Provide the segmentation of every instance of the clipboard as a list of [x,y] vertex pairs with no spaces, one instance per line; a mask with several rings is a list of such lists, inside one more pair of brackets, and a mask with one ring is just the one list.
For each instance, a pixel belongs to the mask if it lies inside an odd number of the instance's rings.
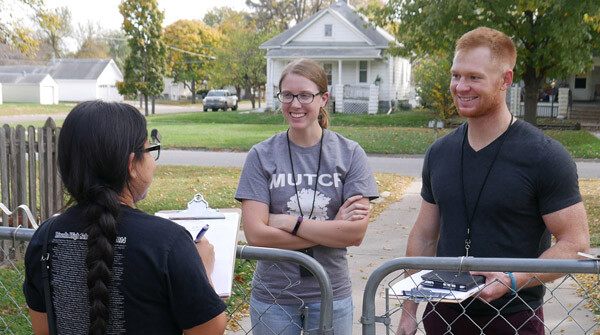
[[390,296],[394,296],[400,299],[411,300],[417,302],[432,301],[454,303],[459,303],[475,295],[485,287],[485,283],[480,284],[466,291],[461,291],[449,289],[437,288],[430,288],[422,285],[423,280],[421,276],[425,275],[432,270],[423,270],[396,283],[391,287]]
[[224,209],[219,211],[223,218],[197,218],[178,220],[170,219],[169,215],[175,211],[160,211],[154,214],[157,216],[169,219],[185,228],[194,238],[207,223],[211,226],[204,235],[214,247],[215,257],[215,261],[213,271],[210,275],[216,293],[222,298],[226,299],[231,296],[234,273],[235,261],[241,215],[241,209]]

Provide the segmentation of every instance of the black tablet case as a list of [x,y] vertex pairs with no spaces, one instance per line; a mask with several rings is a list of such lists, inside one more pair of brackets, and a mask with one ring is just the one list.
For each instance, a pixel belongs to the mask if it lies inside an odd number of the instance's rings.
[[458,271],[451,271],[435,270],[422,275],[421,278],[423,279],[422,286],[432,288],[437,288],[460,291],[467,291],[472,288],[485,282],[485,277],[478,275],[471,275],[468,271],[464,271],[458,276]]

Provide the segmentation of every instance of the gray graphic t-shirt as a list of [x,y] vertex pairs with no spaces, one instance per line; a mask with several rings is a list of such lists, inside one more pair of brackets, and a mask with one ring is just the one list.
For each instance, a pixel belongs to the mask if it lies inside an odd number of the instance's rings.
[[[311,147],[300,147],[290,142],[298,196],[295,191],[286,136],[284,131],[252,147],[247,156],[235,197],[240,201],[245,199],[259,201],[269,205],[270,213],[299,216],[301,207],[304,217],[308,218],[315,196],[313,213],[310,219],[323,220],[332,220],[345,200],[354,195],[374,198],[378,196],[377,187],[364,150],[356,143],[332,131],[324,130],[321,166],[318,177],[317,172],[320,147],[319,143]],[[290,263],[259,261],[254,275],[253,286],[253,293],[256,299],[270,304],[274,297],[279,303],[286,304],[300,303],[299,298],[308,303],[320,302],[320,291],[318,283],[313,277],[300,277],[299,265]],[[351,285],[346,257],[346,248],[334,248],[316,245],[313,249],[313,257],[320,262],[328,273],[331,281],[335,300],[351,296]],[[318,183],[315,195],[315,183]]]

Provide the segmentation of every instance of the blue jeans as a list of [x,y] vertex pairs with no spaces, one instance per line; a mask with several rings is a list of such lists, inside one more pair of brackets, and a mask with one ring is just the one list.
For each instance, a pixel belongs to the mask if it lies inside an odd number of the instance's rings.
[[[266,303],[256,300],[252,295],[250,305],[250,312],[253,334],[260,335],[299,335],[303,329],[305,334],[314,335],[320,334],[319,326],[320,312],[320,303],[310,303],[303,305],[283,305]],[[353,311],[353,306],[352,297],[333,301],[333,330],[336,335],[352,335]]]

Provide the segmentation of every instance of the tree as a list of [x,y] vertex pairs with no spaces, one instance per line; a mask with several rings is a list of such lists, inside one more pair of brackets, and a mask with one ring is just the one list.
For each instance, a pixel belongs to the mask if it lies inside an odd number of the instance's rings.
[[223,7],[215,7],[207,12],[203,18],[202,21],[208,26],[215,28],[219,27],[223,24],[225,20],[234,16],[241,15],[241,13],[234,10],[229,7],[225,6]]
[[252,17],[257,28],[262,31],[274,29],[281,31],[289,29],[293,25],[302,21],[311,15],[328,6],[335,2],[335,0],[246,0],[246,5],[250,8],[254,10]]
[[130,53],[130,49],[128,45],[126,35],[120,30],[111,30],[103,33],[103,39],[108,47],[108,54],[115,62],[121,71],[124,71],[125,60]]
[[432,57],[423,59],[417,62],[413,67],[415,80],[416,92],[422,100],[421,103],[425,106],[438,111],[441,119],[445,120],[456,113],[449,87],[449,76],[451,64],[447,57],[434,56]]
[[166,48],[162,38],[163,34],[162,23],[165,14],[159,10],[157,0],[125,0],[119,5],[120,13],[124,16],[123,29],[128,38],[128,44],[131,51],[125,62],[124,81],[118,84],[120,94],[143,94],[145,102],[145,114],[148,115],[148,96],[152,96],[152,111],[154,115],[154,97],[161,94],[164,86],[163,76],[166,72]]
[[175,82],[180,82],[192,92],[192,104],[196,104],[196,88],[198,82],[209,78],[209,71],[211,64],[215,57],[215,49],[220,43],[222,37],[219,31],[215,28],[209,27],[202,22],[197,20],[179,20],[165,28],[165,42],[168,46],[169,66],[171,75]]
[[85,25],[79,24],[76,34],[79,45],[77,52],[75,53],[74,58],[100,58],[104,59],[109,58],[109,48],[107,43],[102,38],[103,34],[102,29],[99,24],[95,27],[93,22],[89,22]]
[[16,48],[23,54],[27,56],[34,55],[38,47],[38,42],[34,37],[34,32],[19,20],[13,17],[20,13],[36,13],[42,8],[43,0],[0,0],[1,15],[0,16],[0,44],[8,45],[12,49]]
[[71,34],[72,30],[71,23],[71,13],[66,6],[53,9],[41,9],[36,16],[36,19],[47,42],[52,48],[54,57],[58,58],[62,56],[63,43],[63,39]]
[[598,9],[597,0],[523,0],[519,1],[507,0],[440,0],[436,1],[424,0],[390,0],[385,7],[370,6],[367,12],[378,25],[390,28],[400,43],[391,48],[392,53],[405,56],[422,57],[429,55],[437,55],[452,54],[456,40],[463,34],[479,26],[486,26],[502,31],[512,38],[517,47],[518,57],[515,73],[517,80],[521,78],[525,85],[525,121],[536,125],[536,113],[539,87],[549,78],[563,78],[570,74],[583,72],[592,68],[592,53],[600,44],[599,32],[593,28],[593,24],[584,20],[585,13],[596,13]]
[[[278,33],[277,31],[268,32],[262,31],[239,12],[232,11],[228,15],[224,17],[219,27],[226,38],[222,44],[217,50],[216,60],[213,67],[211,83],[218,87],[228,86],[230,85],[235,87],[239,97],[243,87],[248,95],[254,90],[259,92],[266,82],[266,66],[265,51],[258,48],[261,44]],[[253,109],[255,107],[255,98],[252,93],[250,97]]]

